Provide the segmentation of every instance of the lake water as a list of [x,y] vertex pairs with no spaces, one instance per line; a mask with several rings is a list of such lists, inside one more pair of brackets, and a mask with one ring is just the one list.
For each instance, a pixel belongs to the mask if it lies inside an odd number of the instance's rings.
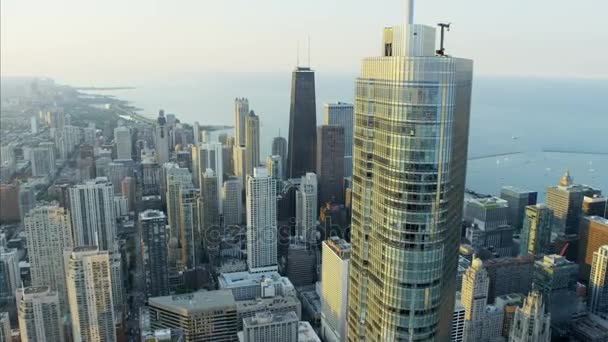
[[[498,193],[501,185],[509,184],[527,187],[537,191],[543,199],[545,186],[556,184],[564,169],[569,168],[576,181],[598,187],[608,193],[608,154],[585,154],[543,153],[542,150],[562,150],[582,152],[608,153],[608,109],[605,105],[605,99],[608,95],[608,80],[541,79],[476,77],[474,82],[469,151],[470,158],[513,152],[524,152],[520,154],[470,160],[468,167],[467,188],[486,193]],[[233,102],[235,97],[248,97],[251,107],[261,118],[261,156],[269,154],[272,138],[278,134],[287,135],[289,117],[290,73],[208,73],[177,76],[127,84],[137,89],[109,92],[119,98],[129,100],[147,116],[156,117],[159,108],[163,108],[169,113],[175,113],[180,120],[191,123],[233,125]],[[355,74],[316,72],[317,107],[317,123],[321,125],[323,103],[333,101],[353,102]]]

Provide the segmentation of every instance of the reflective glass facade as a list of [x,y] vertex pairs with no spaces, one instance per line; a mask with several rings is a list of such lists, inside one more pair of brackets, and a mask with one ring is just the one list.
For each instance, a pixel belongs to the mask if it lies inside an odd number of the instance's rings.
[[[472,75],[472,61],[450,57],[436,56],[428,50],[426,42],[416,42],[416,30],[420,28],[422,40],[435,40],[430,27],[411,25],[406,29],[385,29],[384,56],[368,58],[363,61],[361,77],[356,80],[354,120],[352,211],[352,248],[349,286],[348,341],[449,341],[454,298],[466,168]],[[414,39],[403,46],[413,46],[411,51],[397,56],[393,54],[400,45],[391,41]],[[415,51],[419,45],[423,51]]]

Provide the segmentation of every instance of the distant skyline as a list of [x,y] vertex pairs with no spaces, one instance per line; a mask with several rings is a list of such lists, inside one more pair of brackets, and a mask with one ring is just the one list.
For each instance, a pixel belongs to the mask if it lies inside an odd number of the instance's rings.
[[[345,72],[358,73],[362,58],[379,54],[378,40],[383,27],[404,22],[405,0],[382,0],[382,5],[363,0],[310,0],[297,2],[281,0],[167,1],[133,0],[80,1],[76,0],[39,1],[1,0],[1,36],[0,55],[2,76],[47,76],[67,83],[83,85],[113,85],[181,74],[207,72],[290,72],[296,64],[296,44],[300,42],[300,64],[307,65],[307,35],[311,37],[311,65],[318,72]],[[608,9],[608,3],[600,0],[572,1],[558,0],[464,1],[442,0],[420,0],[416,2],[415,22],[434,26],[437,22],[453,22],[452,31],[447,34],[446,45],[448,54],[474,59],[476,75],[506,75],[510,76],[608,78],[608,65],[604,62],[608,51],[608,31],[603,18]]]

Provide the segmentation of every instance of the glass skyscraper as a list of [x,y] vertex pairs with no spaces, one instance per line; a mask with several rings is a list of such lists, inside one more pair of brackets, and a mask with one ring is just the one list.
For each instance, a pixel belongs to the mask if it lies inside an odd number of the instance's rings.
[[287,178],[297,178],[303,176],[308,172],[315,172],[316,144],[316,115],[315,84],[314,71],[307,67],[297,67],[292,74],[291,102],[290,109],[289,138],[287,161]]
[[435,28],[413,24],[410,4],[406,24],[384,28],[381,56],[363,59],[360,77],[356,81],[354,125],[352,208],[352,248],[349,287],[348,341],[449,341],[453,309],[466,169],[473,62],[469,60],[435,54]]

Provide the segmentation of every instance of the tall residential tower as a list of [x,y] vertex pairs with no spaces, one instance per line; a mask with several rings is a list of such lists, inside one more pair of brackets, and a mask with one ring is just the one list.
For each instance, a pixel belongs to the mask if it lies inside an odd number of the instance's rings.
[[348,341],[386,341],[390,340],[429,341],[446,341],[450,339],[450,330],[455,300],[457,264],[466,168],[473,62],[469,60],[435,54],[435,28],[413,24],[413,5],[409,2],[407,8],[406,24],[385,28],[381,48],[381,55],[364,59],[360,76],[356,81],[353,160],[351,264],[349,283]]

